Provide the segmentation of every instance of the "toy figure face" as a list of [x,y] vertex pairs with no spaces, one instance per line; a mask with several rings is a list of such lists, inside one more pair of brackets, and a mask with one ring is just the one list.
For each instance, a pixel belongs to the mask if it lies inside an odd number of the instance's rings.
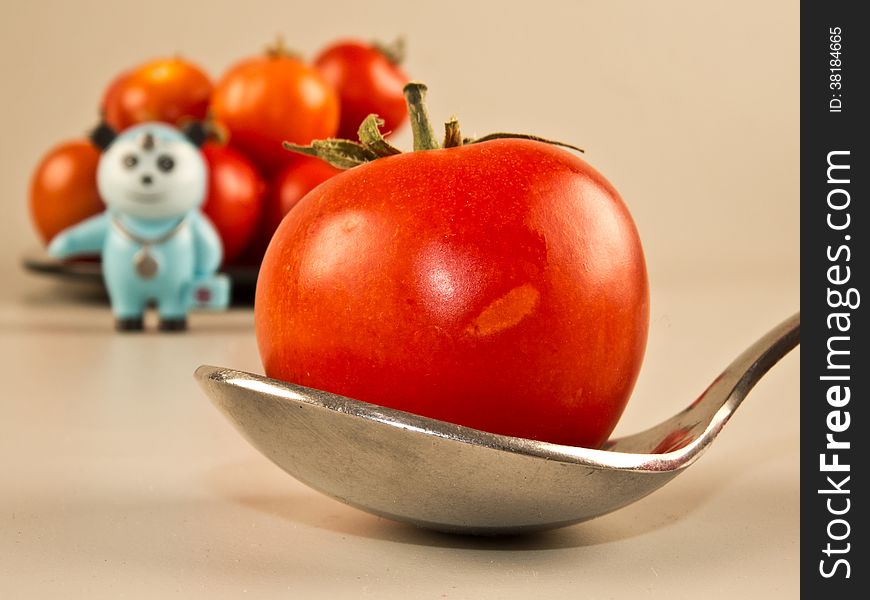
[[182,215],[191,209],[201,205],[205,198],[207,182],[207,169],[205,161],[198,148],[174,128],[158,123],[147,123],[126,130],[114,140],[102,156],[98,165],[97,180],[99,192],[110,209],[142,219],[159,219]]

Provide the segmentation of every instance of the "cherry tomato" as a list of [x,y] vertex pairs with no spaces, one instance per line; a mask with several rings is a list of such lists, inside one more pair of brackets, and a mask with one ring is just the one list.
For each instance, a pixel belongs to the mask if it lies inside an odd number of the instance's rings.
[[252,238],[262,211],[266,184],[253,164],[239,152],[231,148],[210,142],[204,145],[202,150],[209,167],[208,194],[202,210],[211,220],[217,229],[223,244],[225,263],[231,263],[236,260]]
[[273,234],[286,214],[295,206],[302,197],[322,182],[339,173],[339,170],[320,160],[312,157],[301,156],[299,161],[284,168],[270,183],[257,231],[245,254],[245,262],[259,265]]
[[29,194],[29,207],[32,220],[41,238],[46,244],[60,231],[104,210],[105,206],[97,191],[96,172],[100,156],[99,150],[93,146],[89,140],[82,139],[65,142],[50,150],[41,160],[31,178]]
[[128,78],[130,77],[132,70],[127,70],[117,75],[109,84],[105,89],[100,104],[100,114],[105,118],[106,113],[109,105],[118,106],[120,96]]
[[648,282],[640,240],[628,210],[611,184],[579,157],[539,141],[500,139],[470,145],[395,155],[355,167],[319,185],[288,214],[273,237],[261,267],[256,294],[255,320],[258,345],[267,376],[430,417],[496,433],[577,446],[598,447],[606,440],[623,411],[638,374],[646,342],[648,323]]
[[228,130],[230,144],[251,158],[265,173],[274,174],[281,168],[298,160],[295,155],[284,150],[281,144],[286,141],[305,145],[314,139],[334,136],[338,127],[339,107],[337,94],[316,71],[298,59],[277,50],[267,55],[247,59],[232,67],[217,84],[213,94],[211,109],[213,117]]
[[270,234],[270,238],[288,212],[310,191],[323,182],[341,172],[340,170],[321,160],[311,157],[302,157],[301,161],[282,170],[272,183],[267,215]]
[[356,140],[358,127],[368,115],[374,113],[385,121],[384,130],[388,132],[395,131],[407,118],[407,111],[403,95],[403,87],[409,80],[396,63],[382,51],[372,45],[354,41],[345,41],[326,48],[315,60],[314,64],[325,80],[334,86],[340,95],[341,113],[338,137]]
[[205,119],[212,90],[212,84],[208,76],[197,66],[186,60],[176,57],[151,61],[118,76],[108,87],[103,96],[102,109],[104,117],[108,124],[118,131],[146,121],[162,121],[178,126],[187,119]]

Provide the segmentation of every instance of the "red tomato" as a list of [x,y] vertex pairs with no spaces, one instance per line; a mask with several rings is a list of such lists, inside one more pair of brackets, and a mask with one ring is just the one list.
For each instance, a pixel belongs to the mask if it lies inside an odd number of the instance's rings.
[[224,263],[233,263],[250,241],[262,212],[265,183],[253,164],[236,150],[210,142],[201,148],[209,167],[208,194],[202,210],[211,220],[217,229],[224,246]]
[[29,207],[32,220],[43,242],[47,243],[62,230],[103,211],[105,206],[98,193],[96,178],[97,165],[100,158],[100,152],[86,139],[65,142],[49,151],[42,159],[32,175],[29,193]]
[[257,232],[245,255],[246,262],[259,265],[273,235],[283,218],[298,202],[306,194],[322,182],[339,173],[339,170],[316,158],[301,156],[299,161],[284,168],[270,183]]
[[355,41],[345,41],[328,47],[315,60],[314,64],[325,80],[335,87],[340,96],[341,114],[338,137],[355,140],[359,126],[368,115],[374,113],[383,119],[385,123],[383,130],[387,132],[395,131],[407,118],[407,111],[402,90],[409,78],[382,52],[373,46]]
[[277,229],[286,214],[310,191],[323,182],[341,172],[340,170],[319,159],[311,157],[302,157],[301,161],[282,170],[272,183],[267,215],[268,220],[269,238]]
[[242,151],[267,173],[274,174],[282,167],[297,161],[297,156],[283,149],[284,140],[299,144],[308,144],[314,139],[334,136],[338,127],[339,111],[338,96],[316,71],[298,59],[276,51],[268,55],[248,59],[232,67],[217,84],[212,99],[211,111],[214,118],[229,130],[229,144]]
[[598,447],[607,439],[623,410],[635,382],[645,348],[648,324],[648,280],[640,242],[629,212],[612,186],[583,160],[554,146],[527,140],[503,139],[445,149],[408,153],[379,159],[342,173],[311,191],[283,220],[264,258],[256,290],[255,321],[259,348],[267,376],[486,431],[577,446]]
[[109,86],[103,96],[102,109],[105,119],[115,130],[120,131],[138,123],[149,121],[163,121],[176,126],[189,119],[205,119],[212,88],[211,80],[198,66],[178,57],[151,61],[119,75]]
[[119,105],[119,101],[122,90],[126,84],[127,79],[131,74],[132,70],[127,70],[117,75],[109,84],[104,91],[100,104],[100,114],[105,118],[109,105],[115,107]]

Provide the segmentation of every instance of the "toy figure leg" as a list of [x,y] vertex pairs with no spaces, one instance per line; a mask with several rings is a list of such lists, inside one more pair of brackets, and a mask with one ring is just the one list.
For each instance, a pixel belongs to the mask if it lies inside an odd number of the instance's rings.
[[187,321],[186,317],[188,308],[183,298],[182,288],[176,288],[174,289],[169,289],[160,296],[157,300],[159,317],[160,317],[159,328],[162,331],[171,331],[169,332],[184,331],[187,327]]
[[146,298],[131,293],[119,294],[117,292],[110,294],[112,311],[116,319],[116,329],[119,331],[142,331],[144,327],[143,316],[146,304]]

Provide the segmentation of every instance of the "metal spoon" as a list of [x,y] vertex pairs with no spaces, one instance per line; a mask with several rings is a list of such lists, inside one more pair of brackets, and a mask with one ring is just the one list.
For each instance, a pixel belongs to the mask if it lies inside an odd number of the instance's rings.
[[298,480],[345,503],[381,516],[437,530],[479,534],[517,533],[558,527],[594,518],[629,504],[659,488],[688,467],[707,448],[756,382],[799,342],[800,318],[799,312],[770,331],[739,356],[688,408],[646,431],[607,442],[602,450],[572,447],[488,433],[230,369],[202,365],[194,374],[212,400],[256,448]]

